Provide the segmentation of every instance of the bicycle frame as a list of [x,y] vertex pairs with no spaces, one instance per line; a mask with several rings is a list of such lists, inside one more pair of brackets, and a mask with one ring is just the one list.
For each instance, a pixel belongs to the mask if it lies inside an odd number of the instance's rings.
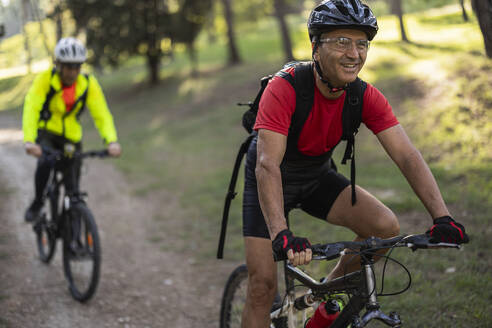
[[[348,292],[353,295],[338,317],[330,327],[333,328],[340,328],[347,327],[350,323],[353,328],[360,328],[365,327],[372,319],[377,319],[392,327],[398,327],[402,324],[399,316],[395,311],[387,315],[381,311],[377,301],[375,276],[373,266],[375,261],[370,257],[361,258],[362,266],[362,270],[350,273],[342,277],[326,282],[319,282],[301,270],[285,262],[284,263],[286,286],[288,286],[287,299],[280,308],[274,311],[270,315],[271,319],[278,318],[287,313],[289,327],[296,327],[296,319],[293,314],[298,310],[310,307],[316,308],[319,304],[315,297],[328,294],[344,293]],[[311,290],[309,292],[300,297],[296,298],[293,288],[288,287],[292,286],[295,279]],[[364,307],[368,310],[360,319],[359,314]],[[303,322],[308,318],[302,317]]]
[[[51,205],[51,215],[54,225],[52,228],[57,238],[64,237],[60,235],[64,228],[63,226],[67,213],[70,209],[73,203],[84,202],[84,198],[88,194],[80,191],[75,171],[76,169],[74,165],[70,165],[68,168],[64,165],[67,160],[78,157],[82,161],[86,157],[104,157],[108,156],[107,150],[97,150],[85,152],[80,152],[78,151],[72,152],[70,157],[66,157],[63,152],[47,147],[43,147],[43,149],[48,155],[46,156],[52,156],[53,165],[51,175],[46,186],[43,203],[47,198]],[[73,180],[69,182],[72,187],[73,185],[73,190],[65,190],[62,203],[61,210],[59,205],[60,187],[62,184],[66,184],[66,180],[69,175]],[[71,170],[71,174],[67,175],[67,170]]]
[[[53,167],[50,178],[47,185],[44,198],[51,202],[51,211],[52,218],[55,224],[54,230],[55,230],[57,237],[61,237],[59,232],[63,231],[63,225],[65,216],[68,210],[70,209],[72,202],[83,201],[83,194],[77,190],[67,191],[66,189],[62,196],[63,201],[60,208],[59,203],[61,186],[65,181],[67,175],[65,173],[66,168],[59,167],[58,161]],[[69,170],[76,170],[73,166]],[[73,180],[71,185],[76,186]],[[72,174],[73,178],[76,175]]]

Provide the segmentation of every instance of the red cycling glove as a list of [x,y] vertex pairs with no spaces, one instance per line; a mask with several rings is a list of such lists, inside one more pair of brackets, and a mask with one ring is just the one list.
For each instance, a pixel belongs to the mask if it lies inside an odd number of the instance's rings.
[[295,237],[290,230],[286,229],[278,233],[274,240],[272,242],[272,247],[275,260],[283,260],[287,259],[287,253],[290,248],[295,252],[300,252],[311,248],[311,244],[307,238]]
[[430,238],[430,243],[438,243],[440,242],[462,244],[460,243],[468,243],[469,239],[466,233],[463,225],[459,223],[454,220],[449,216],[445,216],[434,219],[434,224],[426,233]]

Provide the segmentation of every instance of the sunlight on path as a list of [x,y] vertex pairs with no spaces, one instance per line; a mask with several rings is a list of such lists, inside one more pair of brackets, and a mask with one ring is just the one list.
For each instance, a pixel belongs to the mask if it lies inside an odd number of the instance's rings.
[[16,141],[22,141],[23,139],[23,134],[22,130],[18,129],[0,129],[0,143],[6,143]]

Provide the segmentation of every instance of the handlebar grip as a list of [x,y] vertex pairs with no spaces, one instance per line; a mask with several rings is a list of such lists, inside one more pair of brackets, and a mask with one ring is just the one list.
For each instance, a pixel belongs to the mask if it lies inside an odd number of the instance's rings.
[[83,153],[82,154],[83,157],[105,157],[109,156],[109,153],[107,149],[103,149],[105,150],[100,150],[90,151]]

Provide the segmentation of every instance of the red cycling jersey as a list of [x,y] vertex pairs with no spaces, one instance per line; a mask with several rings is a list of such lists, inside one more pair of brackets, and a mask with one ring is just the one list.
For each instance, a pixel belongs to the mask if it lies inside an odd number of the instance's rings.
[[[346,92],[336,99],[326,99],[315,85],[314,103],[311,111],[302,129],[298,143],[298,148],[301,153],[310,156],[318,156],[328,151],[337,145],[342,135],[342,114]],[[295,91],[291,84],[283,78],[275,76],[268,84],[261,99],[254,129],[267,129],[287,136],[291,121],[296,105],[296,96]],[[380,91],[368,83],[363,99],[362,122],[375,134],[399,124],[387,100]],[[287,69],[290,74],[294,76],[294,67]]]

